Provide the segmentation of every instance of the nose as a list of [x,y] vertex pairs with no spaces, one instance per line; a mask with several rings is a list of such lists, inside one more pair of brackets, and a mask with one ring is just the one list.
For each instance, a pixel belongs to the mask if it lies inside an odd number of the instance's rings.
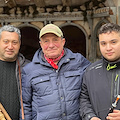
[[9,43],[8,47],[9,49],[13,49],[13,47],[12,43]]
[[112,49],[111,45],[109,43],[108,45],[107,43],[106,48],[108,51]]
[[49,47],[53,47],[54,45],[53,41],[50,41],[49,46]]

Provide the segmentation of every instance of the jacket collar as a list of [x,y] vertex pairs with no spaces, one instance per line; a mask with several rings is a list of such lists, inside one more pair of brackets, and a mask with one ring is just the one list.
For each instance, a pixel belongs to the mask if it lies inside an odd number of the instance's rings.
[[[36,52],[34,56],[32,61],[36,63],[39,63],[46,62],[46,58],[45,60],[44,55],[41,48],[39,48]],[[72,52],[72,51],[66,48],[64,48],[64,54],[63,58],[66,59],[74,59],[75,57]],[[61,58],[61,60],[62,60],[62,59]]]
[[109,61],[103,57],[102,58],[108,72],[110,70],[117,68],[116,69],[120,68],[120,60],[119,60],[112,62]]

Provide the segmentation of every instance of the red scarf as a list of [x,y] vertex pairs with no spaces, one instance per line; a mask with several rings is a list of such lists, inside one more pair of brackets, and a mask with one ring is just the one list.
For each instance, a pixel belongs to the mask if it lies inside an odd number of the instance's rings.
[[64,50],[63,50],[60,56],[54,59],[47,58],[44,54],[44,56],[47,61],[53,68],[58,69],[58,67],[54,62],[58,61],[62,58],[64,54]]

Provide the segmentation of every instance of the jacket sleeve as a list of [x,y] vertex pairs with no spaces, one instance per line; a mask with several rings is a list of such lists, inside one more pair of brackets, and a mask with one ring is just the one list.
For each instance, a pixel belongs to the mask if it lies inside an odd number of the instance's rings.
[[82,118],[82,120],[89,120],[93,117],[97,117],[96,116],[93,110],[90,100],[87,88],[86,83],[86,77],[84,73],[83,79],[82,88],[81,88],[80,103],[80,115]]
[[25,73],[24,69],[23,67],[22,74],[22,92],[23,102],[24,112],[25,120],[32,120],[32,91],[31,86],[28,75]]

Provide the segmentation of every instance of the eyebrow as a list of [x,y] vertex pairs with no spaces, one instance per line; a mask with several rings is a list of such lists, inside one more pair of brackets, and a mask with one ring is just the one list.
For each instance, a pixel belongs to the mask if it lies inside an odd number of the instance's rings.
[[[109,41],[115,41],[119,39],[113,39]],[[98,41],[101,42],[106,42],[106,40],[101,40],[103,41]]]

